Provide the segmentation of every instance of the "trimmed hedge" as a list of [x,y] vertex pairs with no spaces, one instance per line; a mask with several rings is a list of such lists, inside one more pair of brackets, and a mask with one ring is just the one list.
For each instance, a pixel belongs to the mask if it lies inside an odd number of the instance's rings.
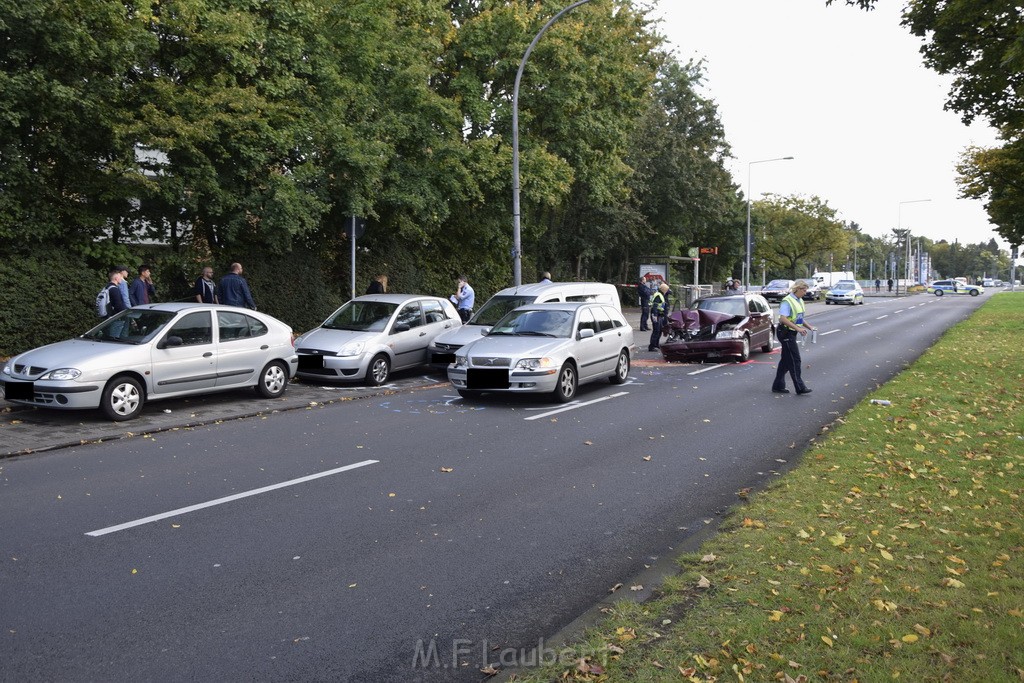
[[94,309],[96,295],[106,280],[106,274],[88,266],[83,258],[66,250],[49,248],[35,251],[30,255],[0,261],[0,357],[12,356],[32,348],[84,333],[98,322]]

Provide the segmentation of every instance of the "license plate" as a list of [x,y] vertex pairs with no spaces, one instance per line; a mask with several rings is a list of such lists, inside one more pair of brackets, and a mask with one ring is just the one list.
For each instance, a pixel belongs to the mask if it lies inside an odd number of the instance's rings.
[[508,389],[510,386],[509,371],[504,369],[481,369],[469,368],[467,374],[467,381],[468,389],[473,390],[498,389]]
[[6,382],[4,391],[6,399],[11,400],[32,400],[34,397],[34,382]]
[[455,361],[455,353],[441,353],[434,352],[432,355],[432,364],[449,364]]
[[322,369],[324,366],[324,361],[323,356],[317,355],[299,355],[299,359],[298,366],[300,370],[311,369]]

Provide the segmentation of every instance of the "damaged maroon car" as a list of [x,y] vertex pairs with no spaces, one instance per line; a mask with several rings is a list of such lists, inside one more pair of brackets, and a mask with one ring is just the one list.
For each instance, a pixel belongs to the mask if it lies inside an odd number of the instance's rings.
[[662,341],[660,347],[663,357],[669,361],[683,361],[731,357],[741,362],[749,360],[751,348],[756,347],[767,353],[773,349],[775,339],[773,314],[769,304],[759,293],[744,293],[736,295],[706,297],[695,301],[690,308],[674,312],[669,318],[670,332],[668,338]]

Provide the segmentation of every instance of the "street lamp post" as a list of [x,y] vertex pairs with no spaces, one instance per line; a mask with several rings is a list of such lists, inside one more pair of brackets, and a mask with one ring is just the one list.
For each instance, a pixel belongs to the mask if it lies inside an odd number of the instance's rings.
[[518,105],[520,85],[527,60],[538,42],[551,25],[567,12],[592,0],[579,0],[563,9],[551,18],[536,35],[523,56],[517,72],[514,85],[512,109],[513,164],[513,245],[514,283],[516,287],[522,284],[521,261],[521,229],[519,144]]
[[[898,220],[896,233],[899,235],[902,229],[902,220],[901,222],[902,206],[905,204],[931,202],[930,198],[926,199],[908,200],[899,202],[898,209]],[[905,236],[907,239],[907,255],[905,267],[908,272],[910,268],[910,250],[909,229]],[[897,287],[896,292],[898,296],[899,293],[899,277],[897,272],[896,277],[896,283]],[[909,279],[909,273],[906,279]],[[909,289],[909,282],[907,286]]]
[[744,286],[744,290],[748,290],[750,282],[751,272],[751,202],[750,194],[751,180],[751,167],[755,164],[795,159],[791,156],[759,160],[748,162],[747,203],[746,239],[745,246],[745,255],[743,275]]

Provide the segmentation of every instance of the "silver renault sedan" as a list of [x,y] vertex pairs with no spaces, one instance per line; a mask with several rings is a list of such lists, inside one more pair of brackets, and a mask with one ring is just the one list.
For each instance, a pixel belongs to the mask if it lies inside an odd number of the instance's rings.
[[2,365],[0,381],[6,400],[20,404],[59,409],[101,409],[110,420],[121,421],[137,417],[147,401],[253,386],[263,398],[281,397],[297,368],[298,360],[293,348],[291,327],[269,315],[235,307],[192,303],[145,304],[120,312],[79,337],[52,344],[17,355]]
[[575,396],[579,384],[607,377],[613,385],[627,381],[631,357],[635,352],[633,329],[612,305],[589,303],[552,303],[522,306],[504,316],[479,339],[459,348],[454,363],[448,366],[448,378],[461,396],[470,397],[488,391],[549,393],[557,402],[568,402]]
[[435,337],[462,324],[458,313],[448,300],[436,296],[401,294],[374,294],[354,298],[335,311],[318,327],[299,336],[295,342],[298,355],[298,376],[304,380],[363,381],[372,386],[383,385],[393,371],[423,365],[428,362],[427,348]]

